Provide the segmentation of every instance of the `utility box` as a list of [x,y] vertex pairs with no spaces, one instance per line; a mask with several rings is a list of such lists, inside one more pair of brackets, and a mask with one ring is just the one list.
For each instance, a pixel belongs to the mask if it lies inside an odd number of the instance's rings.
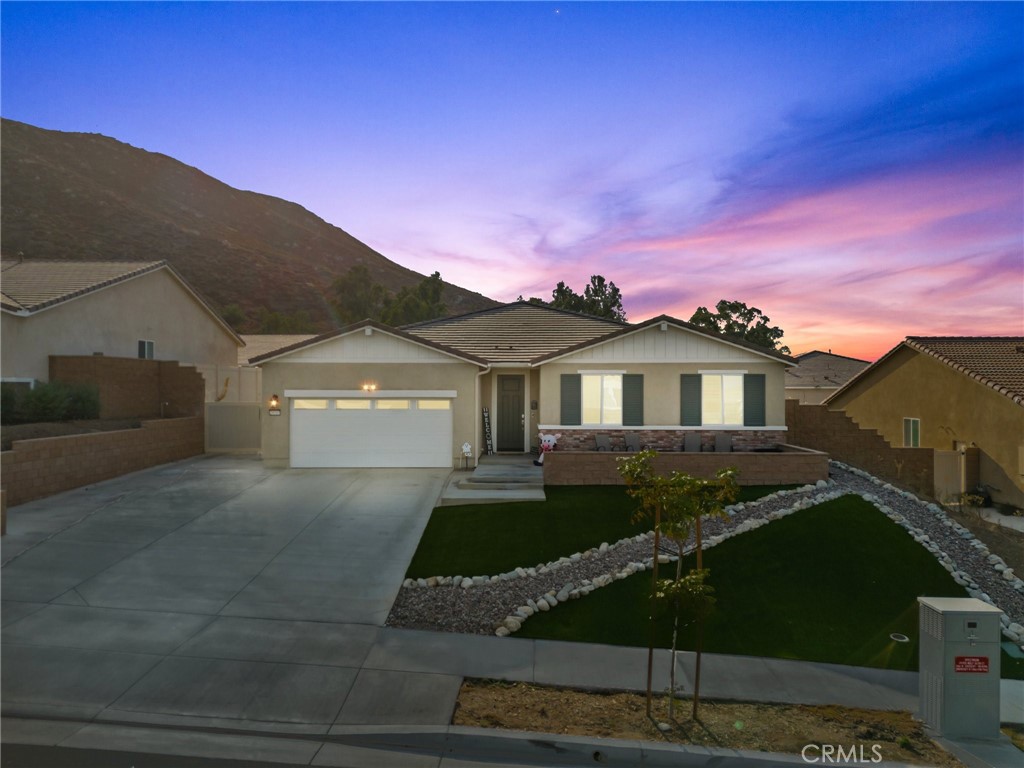
[[919,714],[924,722],[942,736],[981,739],[1000,739],[1000,609],[974,598],[919,597],[920,638],[919,659]]

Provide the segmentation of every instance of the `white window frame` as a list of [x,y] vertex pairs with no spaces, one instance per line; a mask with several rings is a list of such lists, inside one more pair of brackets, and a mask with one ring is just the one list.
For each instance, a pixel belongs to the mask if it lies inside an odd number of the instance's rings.
[[[912,417],[903,417],[903,447],[912,448],[920,448],[920,418]],[[908,445],[908,426],[910,429],[909,436],[911,437]]]
[[[622,427],[623,397],[623,372],[581,371],[580,394],[581,400],[580,404],[581,426],[613,426]],[[586,421],[585,416],[587,407],[584,401],[586,388],[585,383],[586,378],[598,378],[598,390],[600,400],[597,407],[600,415],[599,421]],[[605,379],[617,379],[618,403],[618,421],[606,420],[605,387]]]
[[[724,427],[737,427],[743,425],[744,401],[743,381],[746,371],[725,370],[719,371],[707,371],[700,371],[701,377],[701,426]],[[725,421],[726,407],[726,377],[739,379],[739,421]],[[719,377],[719,420],[706,420],[707,396],[710,390],[711,377]]]
[[152,340],[138,339],[137,349],[139,359],[155,359],[155,342]]

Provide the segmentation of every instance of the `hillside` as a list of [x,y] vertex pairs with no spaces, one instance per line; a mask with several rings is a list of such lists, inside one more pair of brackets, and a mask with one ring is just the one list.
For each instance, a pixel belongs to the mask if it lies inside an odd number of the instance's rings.
[[[23,254],[25,258],[96,259],[165,259],[219,310],[236,303],[248,317],[241,330],[256,331],[255,319],[260,309],[289,314],[305,309],[319,332],[335,326],[327,297],[331,282],[356,264],[366,264],[375,280],[392,290],[418,283],[424,276],[392,262],[352,236],[296,204],[266,195],[238,190],[168,156],[142,150],[101,135],[52,131],[5,119],[0,122],[0,200],[0,248],[7,257]],[[444,296],[449,312],[455,314],[494,306],[495,301],[448,283]]]

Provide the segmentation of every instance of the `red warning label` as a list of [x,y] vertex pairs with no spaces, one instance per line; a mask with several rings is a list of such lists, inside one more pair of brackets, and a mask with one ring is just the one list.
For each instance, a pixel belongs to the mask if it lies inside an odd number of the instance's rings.
[[954,671],[957,673],[989,673],[989,658],[981,656],[956,656],[954,660]]

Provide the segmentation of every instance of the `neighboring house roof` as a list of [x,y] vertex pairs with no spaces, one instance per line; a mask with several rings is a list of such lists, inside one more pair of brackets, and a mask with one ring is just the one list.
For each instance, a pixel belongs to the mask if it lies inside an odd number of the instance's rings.
[[371,328],[443,353],[462,360],[486,367],[487,361],[453,348],[424,339],[376,321],[367,319],[340,329],[332,331],[299,341],[263,354],[254,356],[249,359],[250,364],[264,363],[286,355],[297,350],[316,345],[347,334],[367,328]]
[[978,382],[999,392],[1018,404],[1024,406],[1024,337],[921,337],[913,336],[907,338],[825,400],[826,404],[838,398],[847,390],[853,387],[864,376],[905,348],[930,356]]
[[5,261],[0,264],[0,279],[5,299],[13,300],[21,311],[31,313],[85,294],[156,270],[165,265],[162,261],[139,262],[133,261],[92,261],[86,262],[68,261],[24,260],[20,261]]
[[787,370],[785,376],[785,388],[804,388],[835,389],[843,385],[871,363],[867,361],[815,350],[795,356],[797,365]]
[[28,316],[71,300],[138,277],[165,269],[212,317],[240,345],[244,345],[243,341],[207,302],[165,261],[80,261],[29,259],[0,261],[0,290],[3,294],[0,309],[21,316]]
[[561,352],[576,345],[593,341],[630,326],[622,322],[575,313],[521,301],[490,309],[403,327],[410,334],[483,359],[492,364],[509,363],[526,364],[546,355]]
[[238,365],[245,365],[253,358],[267,355],[272,352],[315,338],[314,334],[261,334],[251,335],[247,334],[240,336],[247,346],[239,349]]
[[644,330],[652,326],[664,323],[705,336],[728,345],[734,346],[792,365],[794,360],[783,353],[741,340],[733,339],[667,315],[660,315],[638,324],[626,326],[600,337],[554,351],[534,358],[531,362],[535,364],[550,361],[617,338]]

